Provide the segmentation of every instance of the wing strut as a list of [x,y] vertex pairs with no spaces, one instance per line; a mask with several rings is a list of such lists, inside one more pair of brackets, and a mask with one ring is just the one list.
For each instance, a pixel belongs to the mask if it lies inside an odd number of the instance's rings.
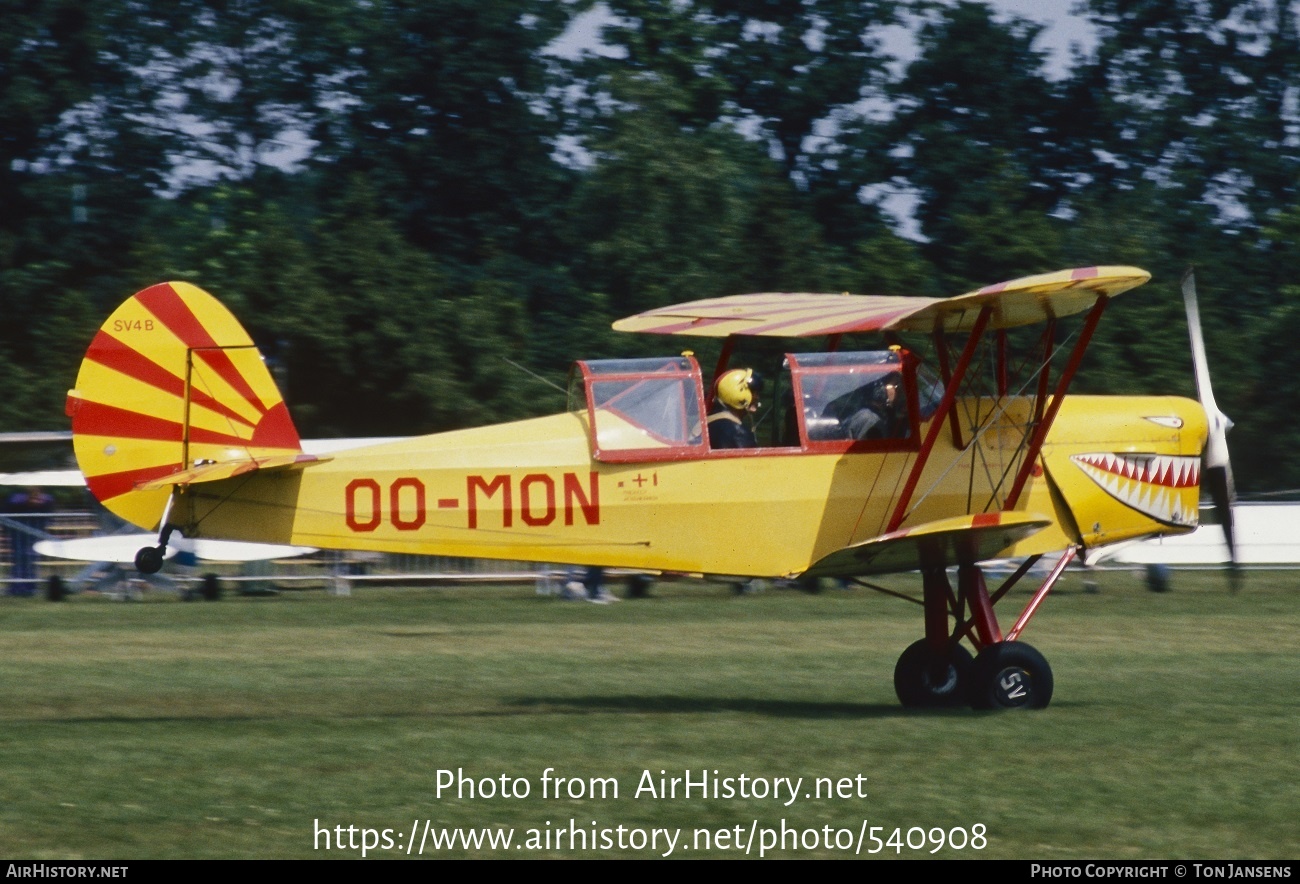
[[1023,611],[1006,635],[1006,640],[1015,641],[1023,630],[1066,568],[1077,557],[1078,547],[1072,546],[1067,548],[1051,571],[1048,577],[1033,595]]
[[1042,422],[1047,401],[1047,395],[1050,382],[1048,367],[1055,355],[1056,318],[1048,318],[1043,336],[1043,343],[1042,370],[1039,374],[1038,383],[1036,391],[1034,420],[1036,425]]
[[890,533],[897,530],[906,517],[911,498],[939,434],[956,400],[956,395],[992,313],[991,305],[986,304],[981,310],[968,337],[966,345],[948,382],[942,399],[931,421],[929,429],[911,469],[885,533]]
[[1035,427],[1023,460],[1010,491],[1002,508],[1009,510],[1014,508],[1040,453],[1043,444],[1059,410],[1092,336],[1109,299],[1103,295],[1098,297],[1084,323],[1067,364],[1063,369],[1051,402],[1042,418]]

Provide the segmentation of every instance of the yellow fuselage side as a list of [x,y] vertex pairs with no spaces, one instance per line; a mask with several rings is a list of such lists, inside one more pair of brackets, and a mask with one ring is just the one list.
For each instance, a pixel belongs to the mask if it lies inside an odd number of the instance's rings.
[[[760,576],[796,575],[825,554],[885,532],[917,452],[811,454],[795,449],[762,449],[683,460],[606,464],[592,459],[586,414],[571,413],[503,425],[418,437],[335,454],[333,460],[298,470],[270,471],[187,487],[179,497],[170,519],[192,536],[300,544],[331,548],[629,567],[638,569]],[[1071,456],[1115,452],[1187,458],[1199,455],[1205,436],[1204,414],[1197,402],[1174,398],[1072,397],[1062,407],[1041,459],[1047,469],[1035,468],[1015,509],[1049,516],[1054,523],[1006,554],[1027,554],[1182,530],[1128,507],[1072,463]],[[988,509],[994,485],[1004,497],[1030,403],[1013,399],[975,445],[957,451],[945,425],[917,485],[904,527]],[[987,419],[993,403],[966,401],[957,408],[964,424]],[[1195,514],[1196,488],[1179,492],[1186,499]]]

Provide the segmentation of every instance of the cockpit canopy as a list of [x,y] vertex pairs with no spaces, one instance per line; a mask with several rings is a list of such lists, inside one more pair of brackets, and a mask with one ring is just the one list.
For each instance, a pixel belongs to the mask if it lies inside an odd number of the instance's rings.
[[570,410],[585,414],[596,459],[608,462],[640,462],[744,455],[748,451],[796,454],[853,451],[914,450],[917,446],[919,420],[932,413],[937,402],[934,384],[925,380],[926,395],[917,397],[917,366],[904,350],[894,349],[871,351],[786,354],[773,383],[764,382],[759,390],[760,407],[752,417],[759,449],[711,451],[706,432],[706,415],[715,405],[706,394],[701,369],[693,356],[579,361],[575,364],[570,386]]

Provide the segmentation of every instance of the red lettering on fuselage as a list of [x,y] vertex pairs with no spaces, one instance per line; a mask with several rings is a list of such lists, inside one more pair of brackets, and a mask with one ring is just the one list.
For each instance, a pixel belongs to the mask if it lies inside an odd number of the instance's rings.
[[502,490],[502,527],[511,527],[512,522],[511,489],[510,477],[504,474],[496,476],[489,483],[483,476],[467,476],[468,519],[468,527],[475,530],[478,526],[478,505],[477,490],[481,489],[486,497],[492,497],[498,490]]
[[[357,478],[348,483],[345,493],[345,517],[348,527],[355,532],[367,532],[374,531],[382,521],[381,498],[381,488],[376,480],[368,478]],[[368,506],[369,516],[364,520],[358,517],[357,512],[358,491],[365,488],[370,494],[361,496],[363,499],[368,496],[370,501],[362,506]]]
[[[466,504],[468,529],[480,528],[480,505],[487,506],[489,501],[498,504],[502,528],[514,528],[516,512],[522,524],[531,527],[545,527],[555,522],[561,510],[556,477],[543,473],[528,473],[518,480],[517,491],[513,477],[508,474],[466,476]],[[398,531],[415,531],[425,526],[428,514],[428,493],[425,483],[416,476],[394,478],[388,485],[386,501],[380,481],[367,477],[352,479],[345,488],[345,522],[352,531],[362,533],[376,531],[385,520]],[[563,523],[573,527],[578,511],[587,525],[598,525],[600,521],[599,473],[589,472],[586,484],[577,473],[565,472],[559,477],[562,490]],[[460,498],[437,497],[437,509],[460,509]]]
[[[519,515],[524,524],[535,527],[552,524],[558,514],[557,507],[555,480],[547,474],[533,473],[524,476],[519,483]],[[564,525],[569,526],[575,525],[575,504],[587,525],[600,524],[599,475],[596,471],[588,473],[588,483],[585,488],[578,474],[566,471],[562,476]],[[489,478],[475,475],[467,476],[467,491],[469,515],[468,528],[475,529],[479,527],[479,491],[486,500],[500,493],[502,528],[511,528],[513,523],[512,484],[509,474],[499,474]]]
[[[390,488],[390,517],[394,527],[404,531],[417,530],[426,523],[425,486],[417,477],[403,477],[394,481]],[[401,492],[403,488],[410,488],[413,492],[411,515],[404,517],[401,502]]]
[[565,472],[564,477],[564,508],[566,525],[574,525],[574,512],[573,505],[576,500],[588,525],[599,525],[600,517],[599,488],[598,473],[594,472],[589,473],[589,493],[584,492],[577,473]]
[[[520,515],[525,524],[532,526],[545,526],[554,521],[556,514],[555,482],[546,474],[534,473],[524,476],[520,482]],[[543,497],[540,508],[541,515],[537,515],[534,509],[538,496]],[[534,489],[541,485],[540,493]]]

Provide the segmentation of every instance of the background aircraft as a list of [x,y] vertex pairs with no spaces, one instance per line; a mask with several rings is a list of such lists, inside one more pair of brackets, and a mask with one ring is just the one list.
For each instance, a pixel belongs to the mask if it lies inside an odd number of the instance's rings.
[[1157,537],[1102,550],[1097,563],[1186,566],[1218,566],[1234,563],[1243,566],[1294,566],[1300,564],[1300,504],[1292,502],[1237,503],[1233,508],[1234,536],[1234,551],[1230,552],[1219,525],[1203,524],[1190,534]]
[[[69,538],[52,536],[42,532],[35,538],[34,550],[38,555],[66,560],[108,565],[133,564],[138,550],[153,540],[153,536],[110,530],[93,536]],[[204,539],[183,543],[167,552],[166,559],[173,559],[179,551],[195,562],[246,563],[295,557],[317,552],[316,548],[308,546]],[[35,457],[39,463],[62,459],[72,440],[71,432],[38,432],[0,433],[0,444],[8,454],[7,460]],[[25,488],[87,487],[85,477],[78,469],[50,468],[0,472],[0,488],[10,487]],[[303,439],[304,450],[321,454],[388,441],[381,438]],[[90,569],[98,582],[100,576],[114,576],[105,569]],[[13,527],[16,520],[4,518],[0,511],[0,520]],[[73,579],[74,586],[82,580]]]
[[[1222,416],[1203,385],[1203,404],[1175,397],[1066,396],[1090,337],[1109,301],[1150,278],[1136,267],[1092,267],[1026,277],[946,300],[786,293],[713,299],[652,311],[615,323],[620,330],[723,338],[714,376],[724,373],[739,341],[800,337],[827,339],[828,353],[779,351],[759,448],[713,451],[703,430],[711,398],[695,357],[580,361],[574,367],[570,413],[320,454],[306,452],[259,352],[237,321],[212,296],[186,283],[163,283],[136,294],[115,311],[92,342],[68,401],[77,457],[92,492],[113,512],[159,536],[135,556],[140,571],[157,570],[172,535],[310,545],[329,548],[498,558],[752,577],[852,577],[920,570],[925,635],[899,657],[894,686],[905,705],[1046,706],[1053,692],[1051,668],[1019,637],[1074,554],[1138,537],[1189,532],[1197,524],[1203,450],[1209,477],[1220,476],[1230,492]],[[896,432],[885,438],[851,438],[851,416],[885,382],[902,385]],[[1066,551],[1007,630],[999,624],[994,608],[1042,555]],[[1027,563],[991,592],[980,561],[1025,556]],[[883,349],[841,351],[844,335],[884,334]],[[934,369],[902,341],[907,333],[929,341]],[[1036,341],[1012,336],[1029,325],[1042,328]]]

